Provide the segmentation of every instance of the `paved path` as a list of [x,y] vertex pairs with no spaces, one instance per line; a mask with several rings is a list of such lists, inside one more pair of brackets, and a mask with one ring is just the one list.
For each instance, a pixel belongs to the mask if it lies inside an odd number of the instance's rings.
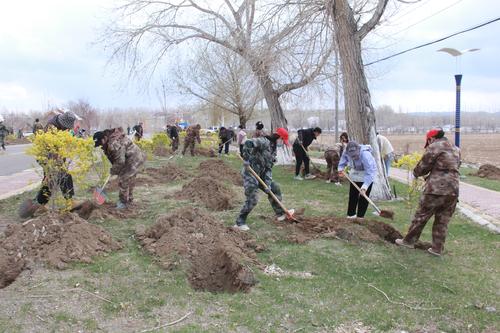
[[[462,182],[460,182],[460,186],[459,203],[458,208],[462,213],[476,222],[500,234],[500,192],[494,191],[473,185]],[[400,182],[407,183],[408,179],[408,176],[405,170],[394,168],[390,168],[390,177]],[[314,163],[321,164],[327,164],[323,159],[313,159]]]
[[39,186],[41,178],[40,173],[33,168],[38,166],[32,156],[25,154],[30,145],[26,145],[17,145],[7,146],[6,152],[0,153],[0,200],[31,190]]

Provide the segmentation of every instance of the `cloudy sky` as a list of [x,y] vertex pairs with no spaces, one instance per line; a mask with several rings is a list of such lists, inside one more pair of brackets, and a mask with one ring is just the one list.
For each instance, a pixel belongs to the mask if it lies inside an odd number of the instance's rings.
[[[113,0],[16,0],[18,1],[0,1],[0,110],[6,108],[10,110],[43,109],[48,105],[61,105],[70,100],[84,98],[94,105],[105,108],[137,106],[156,107],[158,103],[154,93],[149,94],[139,91],[137,83],[123,84],[123,73],[115,67],[107,66],[108,55],[101,45],[96,43],[103,26],[109,19],[109,9],[113,4]],[[467,54],[462,57],[461,70],[464,75],[462,93],[465,110],[500,111],[500,68],[498,59],[500,52],[500,21],[487,26],[369,67],[369,74],[374,106],[386,104],[404,112],[423,111],[450,111],[454,109],[454,85],[453,76],[456,72],[455,58],[435,50],[444,47],[451,47],[459,49],[480,48],[478,52]],[[500,16],[500,0],[423,0],[419,3],[409,6],[401,6],[397,13],[386,18],[384,23],[367,42],[366,62],[378,59],[405,49],[422,44]],[[171,106],[176,105],[180,101],[172,95]]]

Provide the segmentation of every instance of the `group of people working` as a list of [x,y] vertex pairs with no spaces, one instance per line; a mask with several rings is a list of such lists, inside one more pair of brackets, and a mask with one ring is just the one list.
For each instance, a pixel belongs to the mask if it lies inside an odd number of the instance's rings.
[[[460,150],[447,140],[442,129],[432,129],[426,135],[425,153],[413,171],[414,177],[424,177],[426,184],[417,210],[405,238],[396,240],[397,245],[413,248],[429,219],[435,215],[432,236],[432,247],[428,249],[429,253],[439,257],[442,253],[447,232],[447,226],[454,212],[458,199]],[[245,221],[257,202],[257,193],[259,189],[266,193],[278,220],[282,221],[294,211],[286,212],[272,197],[271,192],[281,201],[282,197],[280,187],[272,178],[272,168],[276,160],[277,141],[281,139],[288,147],[288,132],[283,128],[279,128],[270,135],[265,135],[262,125],[252,138],[241,143],[240,150],[244,162],[243,175],[246,200],[236,220],[235,228],[245,231],[250,229]],[[350,183],[347,218],[364,218],[368,207],[368,202],[363,195],[370,195],[378,170],[377,164],[371,146],[349,141],[348,133],[342,133],[338,144],[324,152],[329,171],[329,181],[339,185],[340,178],[347,177]],[[292,145],[296,159],[295,180],[314,179],[309,171],[308,147],[321,134],[321,128],[299,129],[297,138]],[[376,133],[384,172],[388,174],[394,155],[394,150],[388,139]],[[261,185],[251,171],[250,168],[266,183]],[[304,165],[305,178],[299,175],[303,163]]]

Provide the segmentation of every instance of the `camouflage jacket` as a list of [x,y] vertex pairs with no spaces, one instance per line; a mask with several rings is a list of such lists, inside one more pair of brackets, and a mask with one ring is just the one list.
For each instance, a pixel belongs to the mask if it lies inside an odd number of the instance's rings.
[[415,177],[425,176],[426,182],[424,192],[426,194],[443,195],[458,196],[459,192],[459,178],[460,156],[460,150],[445,138],[441,138],[429,145],[421,159],[413,171]]
[[197,141],[200,145],[201,141],[200,134],[200,129],[195,126],[189,126],[186,131],[186,137],[185,139],[189,141]]
[[139,169],[139,168],[145,161],[145,156],[141,149],[126,136],[122,128],[115,128],[108,138],[107,142],[103,147],[105,154],[112,164],[111,174],[117,175]]
[[257,138],[254,138],[246,141],[252,141],[255,147],[250,148],[245,145],[243,149],[243,153],[242,156],[244,160],[249,162],[251,167],[257,174],[262,175],[267,171],[272,169],[274,162],[276,158],[276,148],[272,145],[270,140],[265,137],[261,137]]

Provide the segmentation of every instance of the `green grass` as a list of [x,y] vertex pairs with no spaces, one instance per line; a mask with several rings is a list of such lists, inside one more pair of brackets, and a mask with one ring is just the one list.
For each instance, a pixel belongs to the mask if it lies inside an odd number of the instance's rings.
[[[162,319],[161,323],[174,320],[191,311],[189,319],[172,327],[173,332],[214,332],[231,331],[274,332],[300,330],[304,332],[332,332],[337,325],[361,322],[377,331],[432,329],[448,332],[477,332],[498,326],[498,313],[489,313],[476,305],[482,304],[499,308],[498,291],[500,280],[498,246],[498,237],[469,222],[457,213],[450,224],[445,257],[435,258],[422,251],[403,249],[387,243],[368,243],[356,244],[339,240],[318,239],[302,245],[287,243],[285,232],[264,220],[260,216],[272,216],[272,210],[266,198],[261,195],[259,203],[248,219],[251,233],[269,249],[257,256],[263,264],[275,263],[284,270],[313,272],[314,277],[310,279],[268,277],[254,267],[259,282],[249,293],[219,294],[193,291],[186,280],[185,270],[179,268],[169,271],[160,267],[154,258],[144,252],[134,237],[134,230],[138,224],[152,225],[158,215],[184,205],[197,205],[164,198],[164,194],[169,188],[179,187],[181,181],[165,185],[136,189],[136,198],[148,207],[142,216],[119,221],[107,220],[99,223],[124,244],[123,249],[104,257],[96,258],[92,264],[73,264],[70,269],[81,274],[67,279],[61,289],[73,287],[77,283],[87,290],[100,290],[100,295],[110,300],[112,304],[90,298],[105,322],[124,317],[141,321],[144,328],[157,326],[159,317],[167,315],[168,320]],[[348,186],[338,187],[319,180],[298,182],[293,180],[293,173],[277,165],[273,173],[276,181],[281,185],[285,205],[295,208],[306,207],[305,215],[326,215],[345,216]],[[398,202],[380,202],[381,208],[393,210],[396,216],[392,224],[401,231],[407,230],[416,203]],[[98,319],[83,318],[66,312],[54,312],[52,318],[58,323],[93,331],[103,326]],[[0,332],[22,330],[23,322],[0,317]],[[14,216],[20,197],[0,202],[3,216]],[[233,210],[214,214],[231,226],[240,208],[240,202]],[[202,158],[187,158],[174,160],[193,173]],[[371,285],[384,291],[392,301],[415,307],[440,308],[433,311],[414,310],[399,304],[393,304]],[[406,185],[394,183],[400,196],[407,191]],[[224,159],[236,168],[241,164],[236,158]],[[430,240],[430,225],[424,232],[422,240]],[[19,307],[24,311],[31,309],[31,305],[25,303]],[[150,165],[160,165],[166,161],[154,160]]]
[[473,185],[474,185],[492,190],[496,191],[500,191],[500,180],[492,180],[475,176],[473,176],[477,173],[477,169],[465,167],[461,167],[460,170],[461,175],[466,177],[460,180],[462,181]]

